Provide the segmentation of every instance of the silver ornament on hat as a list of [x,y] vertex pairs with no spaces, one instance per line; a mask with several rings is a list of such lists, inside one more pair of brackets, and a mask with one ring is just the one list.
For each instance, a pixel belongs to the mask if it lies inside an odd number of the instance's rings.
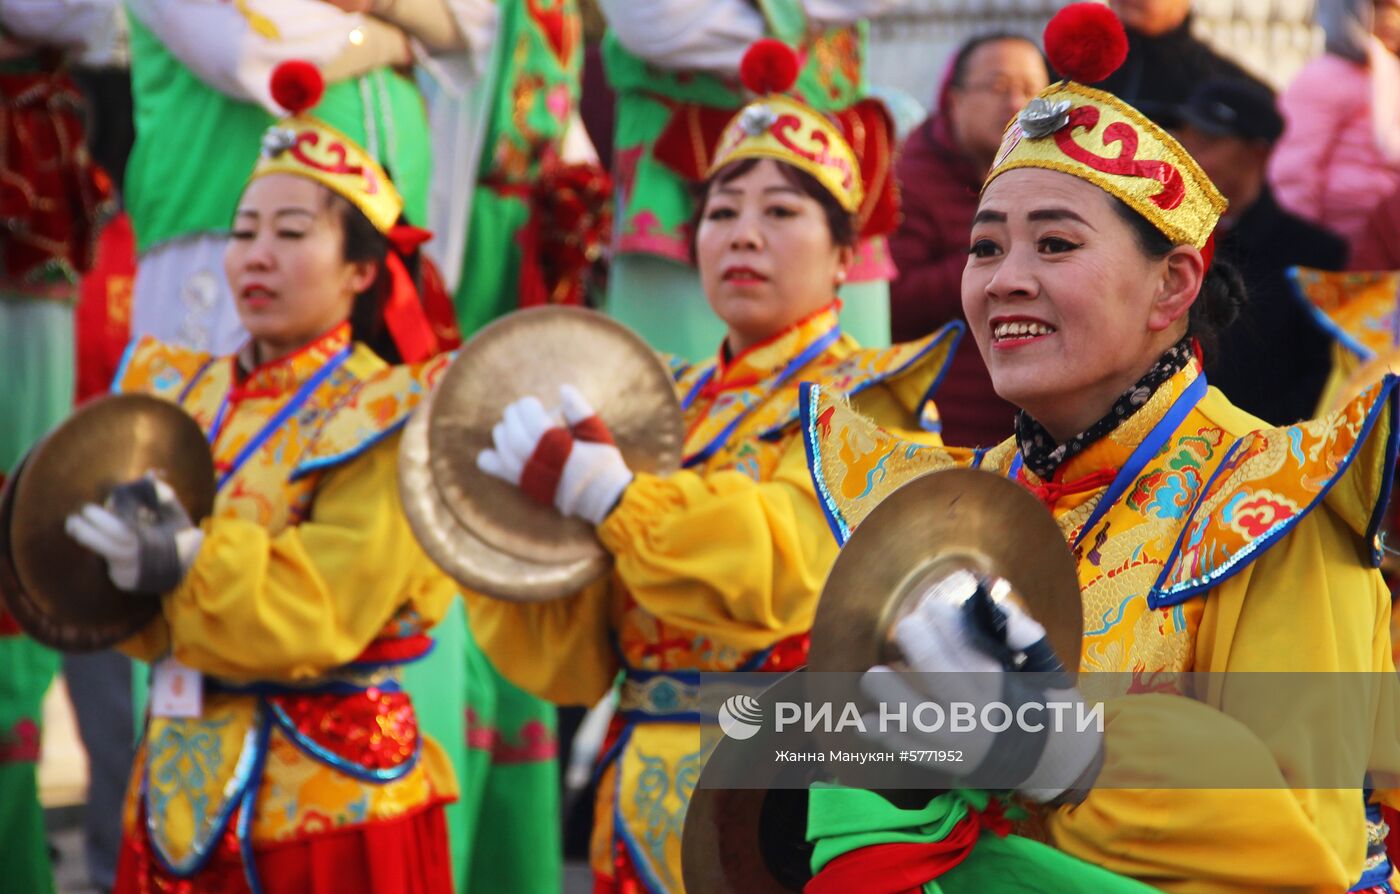
[[1033,139],[1045,137],[1068,125],[1071,104],[1069,100],[1050,101],[1042,98],[1035,98],[1018,114],[1017,119],[1025,135]]
[[750,136],[757,136],[769,130],[778,118],[777,113],[767,105],[761,104],[754,104],[745,108],[740,115],[739,124],[741,129]]
[[272,126],[264,133],[261,143],[261,151],[263,156],[267,158],[273,158],[290,149],[296,142],[297,136],[295,131],[284,127]]

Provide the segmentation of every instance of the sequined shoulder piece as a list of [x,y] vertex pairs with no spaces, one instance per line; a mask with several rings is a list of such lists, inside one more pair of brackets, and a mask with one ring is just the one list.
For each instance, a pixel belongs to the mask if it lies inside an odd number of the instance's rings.
[[897,436],[854,411],[843,395],[816,383],[804,384],[799,398],[802,430],[810,474],[828,522],[838,542],[844,544],[852,531],[880,501],[906,482],[925,473],[949,467],[973,465],[980,454],[966,449],[923,445]]
[[[878,385],[892,387],[907,409],[918,417],[921,427],[926,431],[937,431],[941,428],[933,398],[965,329],[963,322],[955,321],[921,339],[884,348],[858,350],[829,367],[819,369],[811,381],[819,385],[824,393],[850,398]],[[800,403],[775,423],[765,427],[760,436],[773,437],[798,421],[802,408]]]
[[1221,583],[1286,536],[1306,514],[1324,503],[1363,539],[1374,563],[1380,564],[1378,529],[1387,500],[1396,454],[1395,418],[1397,377],[1390,375],[1331,415],[1290,426],[1256,431],[1241,437],[1232,447],[1196,503],[1160,580],[1148,598],[1153,608],[1174,605]]
[[423,362],[387,367],[371,374],[347,393],[318,431],[292,475],[293,480],[310,473],[343,463],[354,458],[399,430],[412,412],[425,399],[455,355],[443,354]]
[[178,403],[186,391],[199,379],[215,358],[206,353],[193,351],[163,343],[151,336],[145,336],[132,342],[126,349],[113,382],[112,393],[145,393]]
[[1323,328],[1348,350],[1364,361],[1400,342],[1400,308],[1400,272],[1335,272],[1296,267],[1289,270],[1289,275],[1297,293]]

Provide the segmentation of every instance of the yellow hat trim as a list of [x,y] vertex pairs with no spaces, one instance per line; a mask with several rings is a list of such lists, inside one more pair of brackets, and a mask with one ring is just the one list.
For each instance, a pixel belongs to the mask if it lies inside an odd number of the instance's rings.
[[383,168],[362,148],[346,135],[312,116],[301,115],[281,120],[266,132],[263,141],[263,153],[249,180],[275,173],[287,173],[309,178],[321,183],[359,208],[380,232],[387,233],[396,224],[403,208],[403,200]]
[[1196,162],[1175,139],[1128,104],[1108,93],[1073,82],[1061,82],[1046,89],[1008,125],[1000,148],[983,188],[999,175],[1022,167],[1060,171],[1093,183],[1143,215],[1174,243],[1203,249],[1228,203]]
[[719,145],[708,173],[712,175],[724,166],[739,160],[768,158],[787,163],[813,176],[833,195],[844,209],[853,214],[859,210],[864,197],[859,163],[853,150],[838,127],[830,120],[799,101],[775,93],[750,103],[731,119],[720,137]]

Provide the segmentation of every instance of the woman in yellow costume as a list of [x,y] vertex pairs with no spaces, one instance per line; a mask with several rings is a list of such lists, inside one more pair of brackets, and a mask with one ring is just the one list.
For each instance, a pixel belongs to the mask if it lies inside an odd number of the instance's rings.
[[390,367],[381,356],[433,355],[432,332],[419,308],[404,259],[424,234],[397,226],[403,202],[382,168],[347,137],[305,113],[321,95],[320,75],[307,63],[284,63],[273,76],[273,95],[294,114],[272,126],[235,214],[225,267],[249,341],[234,356],[214,357],[143,339],[131,348],[115,384],[119,391],[144,391],[179,403],[208,433],[219,489],[212,517],[194,527],[169,488],[150,476],[120,489],[146,502],[157,519],[91,503],[69,519],[69,534],[106,559],[111,578],[121,590],[164,593],[161,615],[123,647],[155,665],[152,708],[129,793],[116,891],[379,892],[434,894],[453,890],[442,804],[456,796],[453,775],[436,744],[420,734],[412,702],[399,685],[399,667],[424,655],[432,644],[426,632],[448,608],[456,590],[420,552],[399,506],[396,479],[398,431],[446,359]]
[[[988,450],[913,449],[815,386],[803,395],[812,473],[839,541],[885,496],[917,473],[966,464],[1013,478],[1049,506],[1077,560],[1083,607],[1082,672],[1118,671],[1140,695],[1109,700],[1102,740],[1044,734],[1015,788],[1044,807],[1050,840],[1064,853],[1168,892],[1392,890],[1378,805],[1393,802],[1393,792],[1362,792],[1364,770],[1394,769],[1395,720],[1369,721],[1359,743],[1342,730],[1296,721],[1314,715],[1302,689],[1287,710],[1222,697],[1183,698],[1176,673],[1207,672],[1226,690],[1253,671],[1313,673],[1314,686],[1342,671],[1393,683],[1388,593],[1376,569],[1375,534],[1394,457],[1393,378],[1378,384],[1331,416],[1275,429],[1235,408],[1204,380],[1198,339],[1229,320],[1238,287],[1211,259],[1212,233],[1226,203],[1185,150],[1133,108],[1108,94],[1066,80],[1047,89],[1010,123],[975,216],[961,293],[969,324],[999,394],[1021,408],[1014,438]],[[808,834],[817,844],[815,889],[896,853],[873,845],[936,845],[930,815],[977,823],[977,807],[939,802],[920,812],[872,804],[869,792],[834,789],[813,792]],[[1059,13],[1045,32],[1053,68],[1088,83],[1119,65],[1127,47],[1117,20],[1101,5],[1076,4]],[[967,631],[964,617],[928,603],[895,628],[895,637],[915,671],[1003,670]],[[920,849],[866,873],[864,891],[987,890],[1000,867],[975,858],[975,828],[957,858],[930,875],[877,885]],[[1217,763],[1231,754],[1253,788],[1188,788],[1194,772]],[[1022,649],[1044,633],[1034,621],[1012,610],[1007,645]],[[1361,767],[1338,787],[1310,786],[1344,753]],[[963,773],[1002,747],[999,735],[989,750],[969,753]],[[863,470],[882,463],[885,477],[871,486]],[[1156,788],[1113,788],[1124,779]],[[946,747],[931,733],[920,748]]]
[[[512,682],[558,703],[592,705],[623,675],[617,718],[602,765],[592,858],[598,891],[680,892],[680,832],[691,789],[704,761],[696,696],[699,671],[787,670],[805,663],[806,641],[819,589],[836,554],[808,477],[798,428],[798,384],[818,380],[891,426],[935,429],[931,393],[958,332],[951,328],[916,343],[875,351],[861,350],[838,326],[835,292],[854,256],[856,237],[876,206],[892,202],[887,178],[866,179],[843,126],[783,94],[796,74],[796,61],[786,46],[770,41],[757,43],[745,61],[746,84],[760,96],[731,120],[705,186],[694,250],[706,295],[729,332],[715,361],[677,370],[676,385],[687,427],[683,470],[665,477],[631,473],[611,444],[568,434],[594,414],[573,388],[556,395],[521,400],[510,406],[478,464],[566,514],[588,520],[616,561],[611,576],[575,595],[552,603],[520,604],[468,597],[472,630],[493,662]],[[889,126],[883,112],[870,105],[861,111],[876,125]],[[873,169],[889,171],[887,154]]]

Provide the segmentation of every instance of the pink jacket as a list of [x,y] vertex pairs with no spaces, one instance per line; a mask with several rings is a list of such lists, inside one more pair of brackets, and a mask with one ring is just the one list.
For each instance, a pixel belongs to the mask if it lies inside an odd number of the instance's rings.
[[1328,228],[1354,243],[1378,202],[1400,187],[1400,115],[1394,101],[1400,94],[1400,66],[1393,57],[1378,60],[1369,67],[1329,54],[1311,60],[1284,93],[1279,104],[1287,126],[1276,146],[1269,166],[1269,178],[1280,204],[1301,217]]

